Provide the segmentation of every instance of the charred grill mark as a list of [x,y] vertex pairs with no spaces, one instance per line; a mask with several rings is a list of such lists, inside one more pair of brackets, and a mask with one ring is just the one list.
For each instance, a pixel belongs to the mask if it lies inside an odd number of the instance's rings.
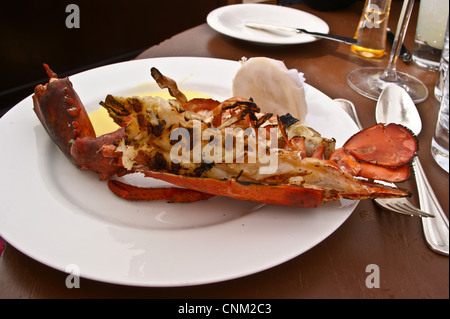
[[129,101],[134,111],[138,113],[142,111],[143,107],[143,106],[139,100],[135,98],[130,98]]
[[141,128],[141,129],[145,127],[145,122],[146,124],[145,118],[143,114],[137,114],[136,118],[138,123],[139,128]]
[[204,172],[209,170],[214,166],[214,162],[210,163],[206,163],[202,162],[199,167],[198,167],[194,169],[194,173],[198,176],[200,176]]
[[171,173],[176,174],[178,175],[180,171],[181,167],[181,164],[179,163],[173,163],[172,161],[171,166]]
[[157,170],[166,170],[168,166],[168,163],[167,163],[163,154],[158,152],[158,153],[155,154],[154,158],[150,160],[151,162],[149,167],[152,167]]
[[99,103],[104,107],[111,113],[115,116],[125,116],[129,115],[129,111],[127,109],[122,103],[118,101],[111,95],[107,95],[107,96],[104,102],[102,101]]
[[[248,113],[250,115],[250,119],[252,119],[253,121],[252,114],[254,117],[254,115],[251,109],[246,108],[242,110],[239,115],[239,119],[243,119]],[[255,116],[254,118],[256,118]]]
[[161,120],[158,125],[153,126],[152,129],[152,133],[156,136],[161,136],[164,130],[166,125],[166,121],[165,120]]
[[286,133],[286,125],[283,121],[282,123],[281,117],[277,115],[277,120],[278,126],[283,135],[283,138],[284,136],[285,140],[287,140]]
[[286,128],[287,128],[292,125],[298,122],[299,120],[295,118],[289,113],[288,113],[284,115],[281,115],[279,118],[281,122],[284,126]]
[[244,171],[245,170],[241,170],[238,175],[235,179],[237,182],[243,173]]
[[260,110],[258,106],[254,102],[250,101],[237,101],[231,105],[223,107],[223,110],[231,109],[242,106],[246,108],[250,108],[252,110],[256,112],[259,112]]
[[223,107],[222,110],[226,110],[235,108],[239,105],[238,104],[237,102],[233,103],[232,105],[226,106]]
[[254,185],[261,185],[261,183],[247,181],[243,181],[237,180],[235,181],[240,184],[245,186]]
[[255,112],[250,111],[249,115],[251,120],[255,123],[259,120],[258,119],[255,114]]
[[268,113],[264,115],[261,118],[256,120],[255,124],[255,128],[258,128],[263,124],[274,115],[272,113]]

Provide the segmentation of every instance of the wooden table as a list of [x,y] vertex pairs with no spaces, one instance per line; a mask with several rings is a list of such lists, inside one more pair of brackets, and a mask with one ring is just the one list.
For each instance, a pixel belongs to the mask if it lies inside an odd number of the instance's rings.
[[[65,285],[66,274],[45,266],[21,253],[8,243],[0,259],[0,298],[295,298],[449,298],[449,259],[431,251],[425,244],[420,219],[381,210],[370,199],[361,202],[346,222],[329,237],[312,249],[281,265],[243,278],[207,285],[173,288],[147,288],[123,286],[81,279],[80,289],[68,289]],[[346,76],[352,70],[361,66],[386,66],[388,57],[378,60],[366,60],[353,55],[347,45],[323,40],[306,44],[280,47],[257,45],[225,37],[213,30],[205,23],[179,34],[143,52],[137,58],[180,56],[210,57],[237,60],[242,57],[264,56],[283,60],[288,68],[295,68],[304,73],[308,83],[332,98],[347,98],[355,103],[364,127],[375,124],[374,113],[376,102],[365,98],[353,91],[346,82]],[[413,64],[408,65],[400,61],[397,69],[420,78],[430,90],[430,97],[424,102],[417,105],[423,122],[423,130],[418,138],[420,145],[419,155],[425,171],[445,212],[449,213],[449,176],[434,161],[430,153],[430,145],[440,105],[433,95],[437,74],[423,70]],[[333,12],[320,12],[312,10],[303,5],[292,6],[323,18],[330,25],[330,33],[352,36],[358,22],[363,2],[359,1],[347,9]],[[365,268],[371,264],[378,265],[380,272],[380,287],[369,289],[365,283],[368,273]],[[418,8],[416,4],[406,38],[406,46],[412,50]],[[395,29],[401,6],[401,1],[393,1],[390,22],[391,29]],[[402,185],[413,192],[412,202],[418,205],[417,193],[414,180],[410,180]]]

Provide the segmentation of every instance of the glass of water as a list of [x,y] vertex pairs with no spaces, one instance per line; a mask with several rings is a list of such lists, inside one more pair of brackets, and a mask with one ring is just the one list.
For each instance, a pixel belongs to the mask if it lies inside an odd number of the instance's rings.
[[443,93],[445,77],[445,74],[448,68],[449,62],[449,25],[447,20],[447,26],[442,53],[438,75],[437,81],[435,87],[435,96],[440,102]]
[[448,68],[445,74],[445,79],[443,92],[441,100],[439,116],[437,122],[434,136],[432,140],[431,149],[432,154],[437,163],[448,173],[449,171],[449,77]]
[[420,3],[416,32],[414,48],[412,57],[414,62],[419,66],[427,69],[431,71],[438,71],[439,67],[441,55],[448,18],[449,12],[449,4],[448,0],[421,0]]

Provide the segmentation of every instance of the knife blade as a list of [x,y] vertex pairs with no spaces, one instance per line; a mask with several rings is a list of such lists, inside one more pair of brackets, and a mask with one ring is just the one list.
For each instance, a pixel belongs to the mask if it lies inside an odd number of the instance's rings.
[[296,33],[299,34],[306,34],[311,35],[318,38],[322,38],[336,41],[341,42],[348,44],[360,44],[362,41],[356,39],[342,36],[309,31],[304,29],[274,25],[267,24],[254,22],[245,22],[245,26],[250,28],[268,31],[276,32],[276,31]]

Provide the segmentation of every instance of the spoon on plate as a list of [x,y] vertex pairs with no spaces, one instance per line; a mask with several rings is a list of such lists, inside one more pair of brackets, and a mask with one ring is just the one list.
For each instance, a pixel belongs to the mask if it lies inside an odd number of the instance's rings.
[[[424,234],[427,244],[434,252],[449,256],[449,222],[438,201],[426,177],[418,157],[413,160],[413,170],[415,175],[421,210],[422,210],[435,216],[435,218],[422,218],[422,222]],[[421,118],[413,101],[407,92],[402,88],[395,84],[389,84],[382,92],[378,100],[376,107],[376,119],[377,123],[395,123],[400,124],[410,129],[415,135],[419,134],[422,128]]]

